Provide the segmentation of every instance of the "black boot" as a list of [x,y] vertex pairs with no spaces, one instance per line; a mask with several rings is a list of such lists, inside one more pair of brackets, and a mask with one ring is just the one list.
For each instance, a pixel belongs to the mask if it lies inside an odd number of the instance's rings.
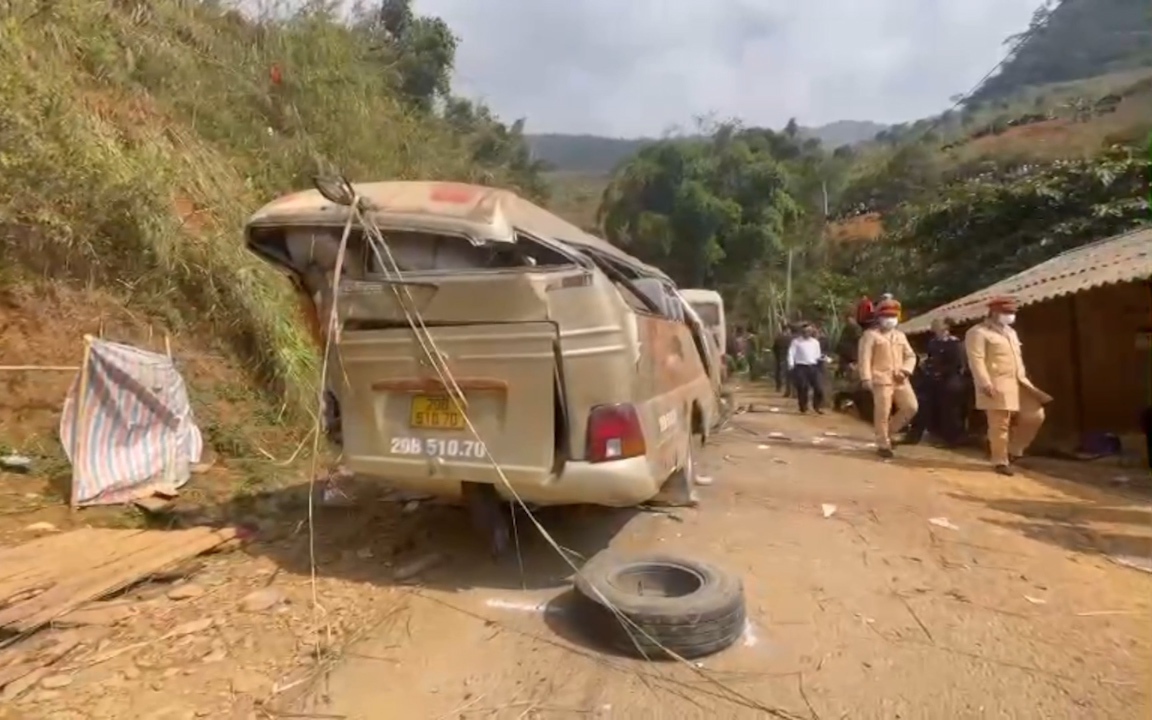
[[994,467],[994,471],[998,474],[1004,476],[1014,476],[1014,472],[1010,465],[1006,464],[999,464]]

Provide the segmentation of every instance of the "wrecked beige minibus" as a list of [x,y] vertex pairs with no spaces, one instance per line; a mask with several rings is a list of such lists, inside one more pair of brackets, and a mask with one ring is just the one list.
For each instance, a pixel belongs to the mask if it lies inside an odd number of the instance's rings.
[[696,480],[698,450],[719,415],[713,365],[701,325],[665,274],[507,190],[443,182],[380,182],[348,186],[365,221],[352,224],[339,283],[334,282],[337,251],[351,209],[312,189],[283,197],[255,212],[245,228],[248,249],[287,272],[307,298],[318,340],[335,296],[338,325],[331,337],[327,388],[335,408],[344,463],[350,471],[397,487],[468,502],[497,526],[492,508],[514,498],[536,505],[584,504],[627,506],[653,499],[667,483],[687,494]]
[[726,371],[727,332],[723,298],[717,291],[708,289],[689,288],[678,291],[695,313],[708,332],[712,341],[712,347],[722,368]]

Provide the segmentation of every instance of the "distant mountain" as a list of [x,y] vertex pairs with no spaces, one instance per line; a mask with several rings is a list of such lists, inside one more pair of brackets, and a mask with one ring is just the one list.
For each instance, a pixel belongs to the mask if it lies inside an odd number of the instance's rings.
[[824,146],[831,149],[844,145],[852,145],[871,140],[880,132],[887,129],[887,125],[869,121],[841,120],[814,128],[801,128],[801,134],[806,136],[819,138]]
[[1139,68],[1152,68],[1152,5],[1146,0],[1050,0],[1036,11],[1028,30],[1007,39],[1011,51],[997,72],[968,98],[968,105],[1008,98],[1026,88],[1086,79]]
[[[582,134],[529,134],[527,139],[535,157],[548,163],[560,172],[594,175],[607,175],[622,161],[638,152],[643,146],[655,142],[656,138],[643,138],[625,139]],[[868,121],[843,120],[814,128],[801,128],[801,135],[819,138],[826,147],[831,148],[868,141],[888,126]]]

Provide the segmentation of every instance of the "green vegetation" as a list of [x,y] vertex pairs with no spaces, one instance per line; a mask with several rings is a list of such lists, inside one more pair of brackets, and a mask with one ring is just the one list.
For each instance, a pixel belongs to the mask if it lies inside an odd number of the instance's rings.
[[[622,163],[645,147],[658,142],[655,138],[622,139],[583,134],[579,135],[555,134],[531,134],[526,137],[535,156],[554,170],[562,173],[561,182],[573,176],[605,177],[611,173]],[[879,123],[845,120],[813,128],[796,128],[798,135],[805,139],[816,138],[825,146],[831,148],[855,144],[871,140],[887,127]]]
[[132,312],[220,341],[289,399],[312,401],[314,350],[304,335],[287,282],[243,250],[239,231],[247,214],[274,196],[307,186],[317,169],[336,167],[353,179],[434,178],[479,181],[542,197],[546,188],[522,136],[522,123],[505,126],[484,107],[451,97],[449,82],[456,40],[441,20],[414,16],[407,0],[389,0],[346,23],[320,2],[294,14],[252,20],[213,1],[119,0],[114,2],[10,0],[0,15],[0,254],[7,284],[32,275],[104,289],[120,297]]
[[1152,67],[1152,5],[1143,0],[1049,0],[1035,12],[1029,28],[1005,41],[1013,48],[1002,69],[973,94],[969,104],[1011,97],[1025,88],[1084,79],[1130,69]]
[[1116,149],[1096,159],[1060,161],[1004,173],[992,172],[937,188],[935,198],[917,203],[906,203],[888,219],[888,235],[879,243],[857,244],[833,259],[831,271],[846,277],[851,275],[861,289],[884,286],[914,308],[927,309],[949,301],[1021,271],[1079,245],[1116,235],[1148,221],[1151,216],[1146,184],[1152,167],[1146,154],[1136,149]]
[[[647,147],[616,173],[604,196],[600,220],[607,238],[641,258],[663,268],[684,287],[716,287],[728,296],[736,314],[755,325],[777,321],[790,310],[785,291],[788,269],[807,278],[823,273],[825,200],[838,191],[836,184],[852,161],[848,155],[825,152],[817,138],[804,139],[793,122],[784,132],[720,125],[693,139],[665,140]],[[798,307],[809,313],[817,306],[829,311],[824,285],[809,282],[794,296]]]

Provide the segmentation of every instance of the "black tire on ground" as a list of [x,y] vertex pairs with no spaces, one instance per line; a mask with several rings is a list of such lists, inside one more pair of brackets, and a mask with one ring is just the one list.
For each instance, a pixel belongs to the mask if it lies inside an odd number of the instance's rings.
[[[628,655],[650,659],[670,659],[669,651],[684,658],[698,658],[715,653],[733,644],[743,633],[746,621],[745,599],[740,578],[713,565],[695,560],[662,555],[620,558],[604,554],[594,558],[581,569],[575,583],[583,618],[589,627],[603,642]],[[605,600],[642,630],[628,625],[605,606]]]

